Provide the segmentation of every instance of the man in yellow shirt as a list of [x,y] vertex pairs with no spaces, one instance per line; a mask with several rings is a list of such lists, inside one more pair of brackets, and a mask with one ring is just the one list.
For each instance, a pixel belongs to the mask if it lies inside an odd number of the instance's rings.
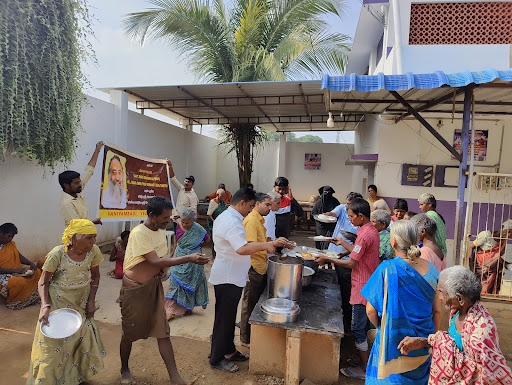
[[186,382],[180,375],[176,366],[173,350],[169,334],[169,327],[164,307],[164,294],[161,279],[166,269],[172,266],[186,263],[205,264],[210,260],[203,254],[193,254],[174,258],[170,258],[166,238],[166,228],[171,222],[172,204],[168,199],[158,196],[151,199],[148,203],[147,210],[148,218],[141,224],[137,226],[131,231],[126,250],[124,264],[124,275],[119,299],[121,308],[123,333],[120,346],[122,384],[131,385],[135,382],[130,372],[128,364],[133,342],[137,340],[152,337],[157,339],[159,350],[168,372],[172,384],[191,384],[196,381]]
[[[241,316],[240,329],[240,339],[242,346],[250,347],[250,329],[249,318],[261,295],[265,290],[267,282],[267,264],[268,256],[267,251],[259,251],[250,255],[251,265],[248,274],[249,279],[244,289],[243,295]],[[243,225],[246,231],[246,238],[247,242],[263,242],[270,241],[267,237],[267,232],[264,225],[265,221],[263,217],[269,214],[272,204],[271,197],[263,193],[256,193],[255,207],[247,216],[243,221]],[[276,241],[282,245],[286,245],[289,241],[285,238],[280,238]]]
[[[67,227],[72,219],[89,219],[89,212],[87,204],[81,193],[92,176],[96,165],[99,153],[105,142],[101,141],[97,143],[97,144],[89,162],[86,167],[82,177],[78,172],[69,170],[60,173],[58,179],[63,191],[60,202],[60,212]],[[95,224],[102,224],[100,218],[91,221]]]

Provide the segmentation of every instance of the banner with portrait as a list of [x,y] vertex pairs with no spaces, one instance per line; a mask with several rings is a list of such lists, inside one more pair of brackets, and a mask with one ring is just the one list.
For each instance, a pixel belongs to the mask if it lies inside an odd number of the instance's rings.
[[162,196],[172,201],[172,197],[169,185],[169,178],[166,160],[160,159],[153,159],[134,154],[116,146],[109,144],[104,146],[104,151],[100,197],[99,217],[103,221],[125,221],[146,219],[147,215],[146,210],[149,199],[158,196]]
[[[485,161],[487,153],[487,144],[488,140],[489,130],[475,130],[474,158],[475,161]],[[454,133],[453,148],[460,154],[462,154],[462,129],[455,129]],[[468,155],[469,155],[471,151],[471,145],[469,142],[467,151]],[[456,158],[452,156],[452,160]],[[470,137],[470,143],[471,141],[471,135]],[[468,156],[469,160],[470,156]]]

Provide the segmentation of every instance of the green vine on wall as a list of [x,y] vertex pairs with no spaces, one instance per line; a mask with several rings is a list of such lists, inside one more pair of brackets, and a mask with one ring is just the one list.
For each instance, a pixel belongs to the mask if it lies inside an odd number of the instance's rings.
[[77,131],[80,127],[80,113],[85,100],[82,89],[86,81],[80,68],[81,62],[93,53],[87,42],[87,37],[90,33],[90,16],[87,5],[87,0],[0,0],[0,161],[4,161],[8,153],[31,160],[35,160],[41,165],[53,168],[57,162],[70,162],[74,151]]

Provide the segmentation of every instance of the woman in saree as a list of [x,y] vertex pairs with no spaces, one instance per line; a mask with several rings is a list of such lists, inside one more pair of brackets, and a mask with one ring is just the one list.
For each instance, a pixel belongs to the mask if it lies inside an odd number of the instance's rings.
[[5,223],[0,226],[0,293],[7,301],[6,305],[9,309],[18,310],[28,306],[39,302],[39,295],[37,289],[37,283],[41,274],[34,263],[25,258],[18,250],[13,238],[19,232],[13,223]]
[[411,221],[399,220],[391,227],[390,240],[396,257],[382,262],[360,292],[367,300],[367,314],[370,322],[377,327],[376,339],[372,347],[366,373],[366,384],[412,384],[416,385],[427,384],[430,367],[430,355],[427,348],[419,349],[409,356],[403,355],[397,347],[405,336],[426,337],[437,329],[439,322],[439,301],[434,301],[439,272],[431,263],[421,258],[418,246],[419,236],[417,228]]
[[[207,212],[207,225],[209,232],[211,238],[213,239],[213,223],[216,218],[219,215],[227,209],[227,205],[225,203],[223,198],[225,194],[225,190],[219,188],[216,193],[216,197],[210,200],[209,206]],[[215,251],[214,246],[212,240],[212,255],[215,259]]]
[[438,289],[439,298],[450,311],[450,324],[447,332],[439,331],[426,337],[406,337],[400,342],[399,347],[402,353],[411,355],[418,349],[432,348],[432,357],[429,384],[441,384],[445,385],[456,384],[473,384],[477,385],[512,384],[512,373],[502,352],[499,345],[496,324],[486,308],[480,302],[480,296],[482,288],[480,280],[468,269],[462,266],[453,266],[442,271],[440,275]]
[[476,238],[469,246],[468,251],[469,267],[476,275],[480,279],[482,286],[482,294],[500,294],[503,277],[503,273],[505,265],[505,261],[502,257],[505,253],[508,240],[512,238],[512,231],[508,230],[498,230],[493,232],[486,230],[479,233]]
[[[187,263],[171,267],[170,282],[170,288],[166,291],[165,308],[168,320],[172,319],[177,315],[190,314],[195,306],[200,306],[205,309],[208,303],[208,290],[206,277],[203,266],[191,263]],[[181,221],[176,228],[176,233],[177,245],[174,253],[174,257],[178,257],[195,253],[202,253],[201,245],[202,246],[211,240],[204,228],[196,222],[197,216],[196,212],[190,208],[186,208],[181,214]]]
[[419,205],[420,210],[432,218],[436,222],[437,230],[436,228],[435,239],[436,243],[440,246],[445,256],[447,252],[446,241],[447,235],[445,221],[443,217],[436,211],[437,203],[436,199],[431,193],[425,193],[420,195],[418,199]]
[[48,253],[39,282],[39,292],[41,299],[41,309],[38,322],[49,324],[49,315],[51,311],[66,308],[74,309],[82,315],[82,325],[76,333],[64,339],[53,339],[43,335],[38,324],[36,328],[32,348],[30,368],[28,374],[27,385],[40,384],[66,384],[77,385],[82,383],[102,369],[105,350],[96,322],[93,317],[96,310],[95,299],[99,284],[100,276],[99,266],[103,261],[103,256],[96,242],[96,227],[89,219],[73,219],[63,233],[62,240],[63,244],[54,248]]
[[366,199],[370,206],[371,211],[373,211],[379,209],[385,210],[386,212],[391,213],[391,211],[385,200],[381,197],[377,195],[377,187],[372,184],[368,186],[368,198]]

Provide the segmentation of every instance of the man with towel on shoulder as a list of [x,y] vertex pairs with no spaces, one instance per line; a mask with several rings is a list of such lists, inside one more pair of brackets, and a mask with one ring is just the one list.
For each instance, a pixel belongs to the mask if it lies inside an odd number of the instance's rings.
[[123,333],[120,346],[122,385],[131,385],[135,383],[128,366],[133,341],[150,337],[157,338],[159,350],[168,372],[172,384],[193,384],[197,379],[190,381],[184,380],[179,373],[175,362],[172,344],[169,335],[169,326],[164,307],[164,294],[161,279],[168,267],[190,262],[203,265],[209,262],[209,258],[202,254],[193,254],[169,259],[165,230],[171,222],[172,204],[168,199],[156,196],[148,202],[147,210],[148,218],[141,224],[137,226],[131,231],[125,254],[124,267],[124,275],[119,299],[121,308]]

